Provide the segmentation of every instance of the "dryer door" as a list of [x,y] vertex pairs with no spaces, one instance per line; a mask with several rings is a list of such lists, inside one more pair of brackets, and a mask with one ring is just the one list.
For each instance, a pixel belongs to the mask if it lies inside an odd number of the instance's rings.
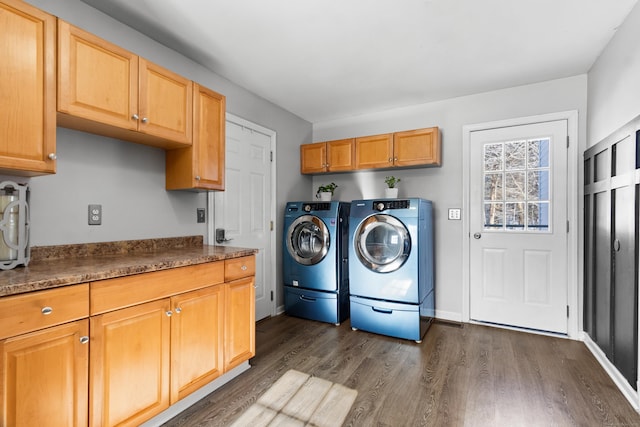
[[375,272],[382,273],[392,272],[400,268],[408,259],[411,249],[411,240],[409,232],[403,223],[394,217],[389,215],[380,214],[369,216],[358,227],[354,236],[355,251],[361,263],[369,269]]
[[303,215],[296,219],[288,228],[286,245],[290,255],[297,263],[305,265],[314,265],[323,260],[329,250],[330,240],[329,231],[323,221],[318,217],[311,215]]

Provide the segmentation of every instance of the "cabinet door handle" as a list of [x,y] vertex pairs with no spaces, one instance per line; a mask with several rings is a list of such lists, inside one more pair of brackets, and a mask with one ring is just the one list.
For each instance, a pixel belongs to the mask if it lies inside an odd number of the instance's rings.
[[172,312],[171,310],[167,310],[169,311],[165,311],[167,312],[165,313],[167,317],[171,317],[173,313]]
[[53,309],[51,307],[47,306],[41,309],[41,313],[44,315],[48,315],[52,313]]
[[141,119],[142,123],[146,123],[148,122],[148,118],[145,117]]
[[132,117],[133,120],[139,120],[139,116],[137,114],[133,114]]
[[180,307],[176,307],[174,310],[176,314],[177,314],[181,313],[182,309]]
[[49,153],[48,156],[49,159],[52,160],[56,160],[57,158],[57,157],[56,153]]
[[87,344],[89,341],[89,337],[87,336],[82,336],[80,339],[80,343],[83,344]]

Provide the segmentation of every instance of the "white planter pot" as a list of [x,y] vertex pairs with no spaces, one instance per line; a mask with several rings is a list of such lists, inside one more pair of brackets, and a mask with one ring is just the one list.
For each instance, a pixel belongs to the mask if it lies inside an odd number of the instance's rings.
[[397,187],[395,188],[386,188],[385,191],[385,197],[388,198],[392,198],[394,199],[398,197],[398,189]]
[[317,198],[318,198],[322,201],[331,201],[332,197],[332,193],[330,192],[321,192],[316,194]]

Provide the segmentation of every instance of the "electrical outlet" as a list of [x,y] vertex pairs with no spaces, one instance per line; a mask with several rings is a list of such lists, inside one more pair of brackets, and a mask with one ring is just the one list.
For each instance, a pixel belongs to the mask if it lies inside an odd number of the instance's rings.
[[98,204],[91,204],[89,205],[88,206],[88,225],[101,225],[102,217],[102,206]]
[[448,219],[451,220],[460,220],[461,218],[461,209],[459,208],[449,208],[448,211]]
[[197,223],[205,223],[206,221],[205,213],[205,209],[203,208],[197,208]]

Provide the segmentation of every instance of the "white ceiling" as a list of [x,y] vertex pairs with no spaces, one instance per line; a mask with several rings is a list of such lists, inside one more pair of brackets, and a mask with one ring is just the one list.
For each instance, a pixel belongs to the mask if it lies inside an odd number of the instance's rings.
[[82,0],[187,56],[229,80],[313,123],[586,73],[638,0],[135,0]]

